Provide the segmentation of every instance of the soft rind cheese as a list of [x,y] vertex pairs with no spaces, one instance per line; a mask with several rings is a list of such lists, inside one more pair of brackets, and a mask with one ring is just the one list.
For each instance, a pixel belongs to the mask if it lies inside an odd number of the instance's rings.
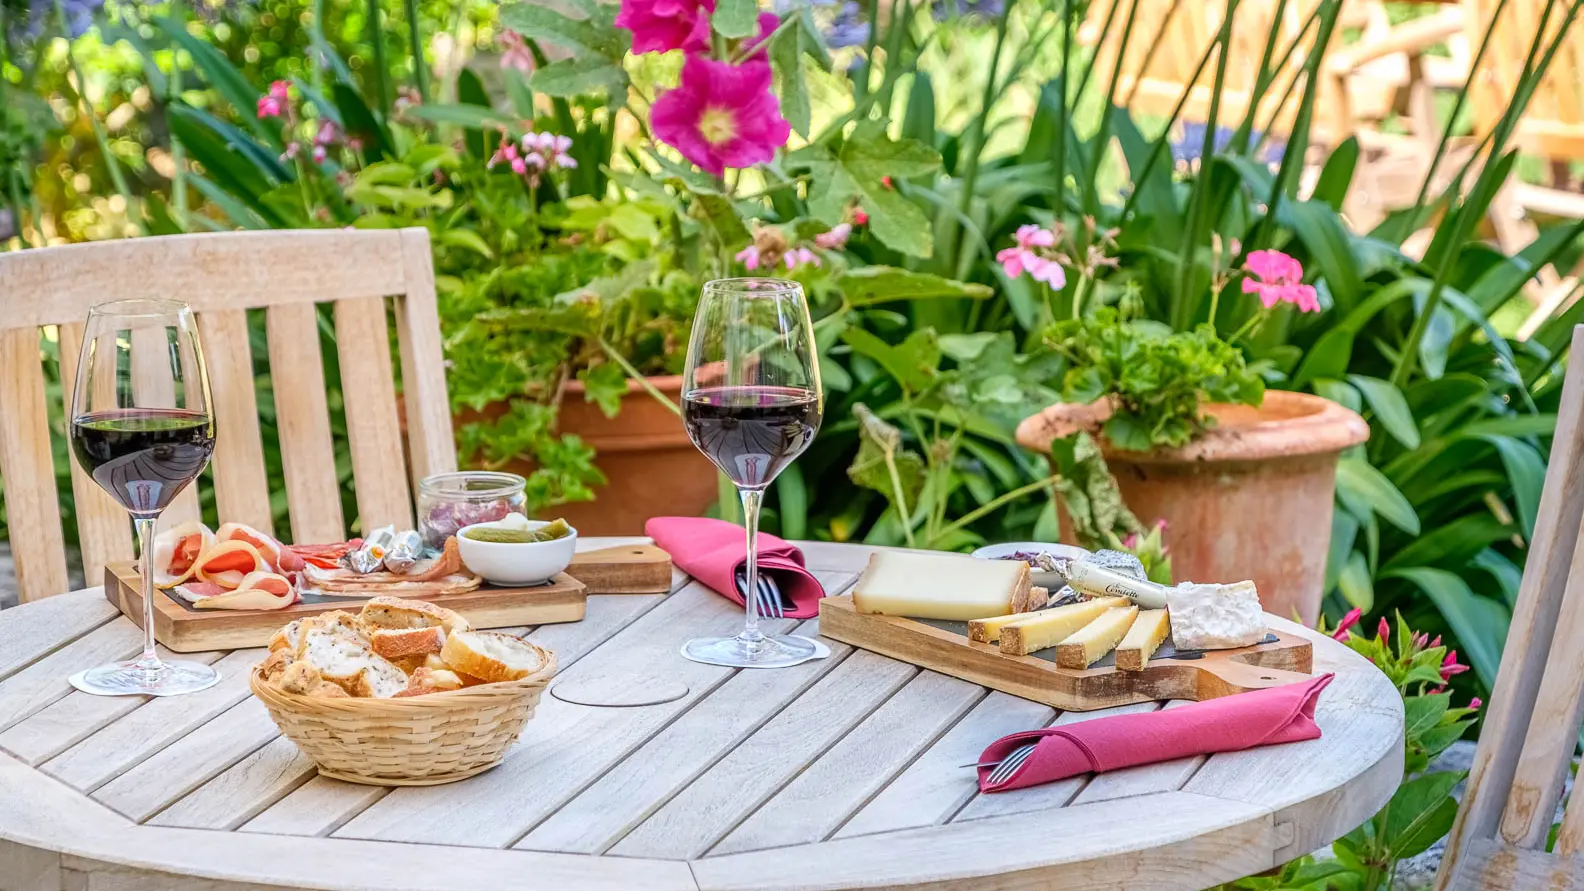
[[1179,650],[1227,649],[1253,645],[1263,640],[1269,631],[1254,583],[1250,580],[1229,585],[1182,583],[1167,590],[1173,645]]
[[1058,644],[1089,624],[1110,609],[1127,605],[1125,598],[1102,598],[1095,600],[1042,611],[1026,617],[1015,617],[1015,621],[1003,624],[999,629],[1000,651],[1006,655],[1027,655]]
[[1057,665],[1063,668],[1083,669],[1097,661],[1117,646],[1131,627],[1139,612],[1136,606],[1110,609],[1068,638],[1057,645]]
[[961,621],[1025,612],[1044,603],[1035,599],[1028,565],[1022,561],[980,559],[961,555],[906,552],[875,552],[853,590],[853,605],[861,613]]
[[1169,634],[1171,627],[1167,609],[1141,611],[1126,635],[1116,648],[1115,663],[1118,670],[1141,671]]

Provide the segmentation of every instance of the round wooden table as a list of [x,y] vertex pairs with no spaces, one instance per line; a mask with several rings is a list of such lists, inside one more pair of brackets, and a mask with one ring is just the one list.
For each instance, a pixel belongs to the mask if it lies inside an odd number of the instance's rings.
[[[741,623],[741,610],[678,573],[671,595],[591,596],[585,621],[532,629],[527,637],[559,654],[562,682],[584,688],[628,684],[670,701],[638,707],[579,706],[549,693],[504,764],[474,779],[446,786],[390,790],[322,779],[249,694],[246,676],[261,650],[205,654],[225,679],[202,693],[160,700],[91,698],[69,688],[70,673],[139,650],[139,631],[91,588],[0,613],[0,887],[3,891],[256,889],[261,886],[384,891],[503,887],[560,891],[909,888],[1194,889],[1265,870],[1320,847],[1369,818],[1390,797],[1402,774],[1403,710],[1393,687],[1375,668],[1340,644],[1275,618],[1274,625],[1313,638],[1315,669],[1338,675],[1319,701],[1320,740],[1159,764],[1000,794],[978,795],[971,763],[988,742],[1009,732],[1162,706],[1152,702],[1100,712],[1066,713],[831,641],[832,658],[778,671],[739,671],[686,662],[677,647],[694,636],[732,633]],[[861,546],[807,544],[808,563],[833,595],[852,584],[870,552]],[[817,623],[782,620],[769,625],[814,633]],[[629,543],[634,539],[592,539],[587,548]]]

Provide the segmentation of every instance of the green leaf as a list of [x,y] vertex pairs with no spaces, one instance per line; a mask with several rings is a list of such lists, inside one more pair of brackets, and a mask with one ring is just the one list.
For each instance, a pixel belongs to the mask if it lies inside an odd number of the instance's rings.
[[262,94],[252,86],[237,68],[231,64],[215,46],[190,34],[183,23],[175,19],[161,16],[153,19],[154,23],[191,56],[196,67],[200,70],[211,87],[231,105],[236,116],[257,136],[279,149],[281,145],[279,133],[274,123],[259,119],[257,115],[257,103]]
[[588,19],[573,19],[531,0],[502,7],[499,13],[502,23],[526,37],[551,43],[571,51],[578,56],[596,56],[607,62],[616,62],[624,56],[630,43],[629,32],[624,29],[615,28],[592,17]]
[[775,483],[781,537],[795,540],[808,538],[808,492],[801,466],[793,462],[784,468]]
[[1486,511],[1460,516],[1427,532],[1400,550],[1387,561],[1387,567],[1438,566],[1453,568],[1460,568],[1489,545],[1510,537],[1515,530],[1511,525],[1504,524]]
[[957,281],[926,273],[916,272],[890,266],[867,266],[850,270],[838,277],[835,283],[851,306],[860,307],[895,301],[937,298],[960,298],[985,299],[993,296],[994,291],[986,285]]
[[959,363],[971,362],[983,354],[985,350],[999,335],[995,332],[978,332],[970,334],[948,334],[939,336],[938,341],[943,353],[948,357]]
[[513,118],[489,108],[467,104],[424,104],[408,108],[405,113],[407,116],[432,123],[453,125],[476,130],[496,130],[499,126],[513,122]]
[[[860,444],[857,454],[846,472],[853,483],[883,494],[899,515],[912,513],[917,507],[927,474],[925,462],[919,455],[903,447],[900,430],[877,416],[862,403],[856,403],[853,412],[859,423]],[[906,505],[896,504],[899,496]]]
[[1448,771],[1425,774],[1405,782],[1400,786],[1383,812],[1387,815],[1381,839],[1389,849],[1389,860],[1405,859],[1422,853],[1449,832],[1457,811],[1457,802],[1449,793],[1463,777],[1463,773]]
[[620,411],[622,398],[627,392],[627,376],[621,367],[612,362],[604,362],[581,369],[576,377],[585,384],[585,400],[597,405],[607,418],[614,418]]
[[743,222],[735,204],[723,196],[695,193],[693,204],[693,215],[715,230],[718,240],[730,250],[749,241],[751,236]]
[[1496,582],[1508,607],[1512,608],[1516,606],[1522,579],[1522,570],[1507,557],[1492,549],[1487,549],[1477,554],[1473,561],[1473,565],[1489,574]]
[[332,85],[332,96],[339,111],[348,136],[360,140],[363,144],[365,156],[369,158],[394,158],[390,134],[375,117],[362,97],[351,85],[339,82]]
[[1375,416],[1392,436],[1409,449],[1416,449],[1420,444],[1419,431],[1402,391],[1388,381],[1361,375],[1351,374],[1347,378],[1363,396]]
[[1435,605],[1461,644],[1476,674],[1487,688],[1493,687],[1511,615],[1508,609],[1496,600],[1475,595],[1461,577],[1447,570],[1420,566],[1400,569],[1389,569],[1381,573],[1383,577],[1402,578],[1416,585]]
[[1360,609],[1367,613],[1373,611],[1375,601],[1372,578],[1366,557],[1362,552],[1354,550],[1350,552],[1337,580],[1339,589],[1345,600],[1352,606]]
[[493,251],[478,233],[471,229],[458,227],[442,229],[434,233],[435,240],[438,244],[465,249],[473,252],[486,259],[493,259],[494,255]]
[[[771,42],[769,49],[774,77],[774,89],[783,115],[796,133],[806,139],[810,136],[811,110],[808,89],[802,66],[804,33],[801,28],[785,28],[776,33]],[[726,6],[725,2],[718,7],[715,15],[718,20]],[[752,0],[747,0],[748,5],[752,9]]]
[[842,332],[842,339],[857,353],[872,359],[881,365],[905,390],[916,393],[926,389],[935,379],[941,354],[934,329],[923,329],[913,332],[900,345],[892,346],[867,330],[850,326]]
[[711,19],[711,24],[715,31],[727,39],[737,39],[749,37],[755,34],[757,27],[758,10],[754,0],[719,0]]
[[587,57],[560,60],[535,71],[529,81],[530,88],[553,97],[572,98],[604,92],[610,96],[612,106],[624,104],[629,81],[626,71],[618,65],[602,58]]
[[1438,725],[1450,706],[1450,692],[1440,694],[1427,694],[1404,697],[1405,716],[1404,721],[1404,732],[1407,739],[1412,740]]
[[1338,495],[1342,497],[1353,497],[1386,520],[1411,535],[1418,535],[1420,531],[1420,520],[1413,507],[1392,482],[1377,469],[1361,458],[1351,457],[1339,460],[1337,474]]
[[1364,287],[1352,249],[1351,237],[1336,212],[1326,204],[1313,201],[1289,202],[1279,204],[1277,217],[1297,235],[1328,285],[1338,307],[1346,309],[1355,306]]
[[932,227],[922,209],[895,190],[901,180],[930,175],[939,169],[941,161],[939,153],[911,139],[892,140],[874,128],[861,128],[843,145],[839,155],[833,155],[824,145],[808,146],[788,157],[789,164],[806,167],[811,175],[809,210],[830,227],[843,221],[851,204],[858,201],[869,215],[871,233],[886,246],[912,256],[929,257],[933,250]]
[[1334,149],[1322,169],[1311,197],[1315,200],[1324,202],[1336,210],[1341,209],[1352,181],[1360,153],[1359,143],[1356,137],[1350,137]]
[[1485,435],[1483,439],[1495,446],[1500,456],[1513,492],[1523,536],[1526,541],[1532,539],[1546,472],[1546,460],[1536,448],[1528,443],[1509,436]]

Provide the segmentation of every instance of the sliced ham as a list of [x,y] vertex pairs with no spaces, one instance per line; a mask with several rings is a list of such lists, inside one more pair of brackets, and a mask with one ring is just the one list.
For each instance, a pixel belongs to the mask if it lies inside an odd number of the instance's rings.
[[299,601],[300,597],[293,583],[284,576],[268,571],[256,571],[247,574],[235,590],[204,598],[194,602],[194,606],[199,609],[255,610],[271,610],[282,609]]
[[239,541],[250,543],[275,572],[288,572],[301,569],[302,560],[274,537],[244,524],[236,523],[225,523],[217,530],[215,537],[218,542]]
[[152,556],[156,586],[163,588],[169,588],[181,584],[193,576],[195,567],[202,552],[214,542],[216,537],[204,524],[196,521],[188,521],[157,535],[153,543]]
[[271,566],[251,543],[239,540],[230,540],[216,544],[201,555],[196,566],[196,575],[200,580],[213,583],[229,589],[239,588],[247,574],[262,571],[272,571]]
[[200,600],[217,596],[228,593],[228,589],[212,583],[192,580],[175,586],[171,589],[173,593],[190,603],[196,603]]

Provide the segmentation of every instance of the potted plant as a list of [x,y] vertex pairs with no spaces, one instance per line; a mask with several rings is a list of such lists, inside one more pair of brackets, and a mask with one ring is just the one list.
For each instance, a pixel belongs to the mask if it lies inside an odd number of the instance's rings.
[[1313,623],[1318,615],[1324,584],[1337,461],[1341,451],[1366,441],[1369,427],[1357,413],[1320,397],[1296,392],[1266,391],[1260,377],[1245,364],[1242,354],[1205,324],[1188,332],[1170,332],[1153,323],[1128,320],[1108,306],[1081,318],[1054,323],[1045,333],[1045,345],[1068,362],[1060,386],[1064,400],[1023,421],[1016,436],[1024,447],[1046,451],[1057,441],[1083,430],[1095,435],[1127,507],[1142,520],[1164,520],[1173,573],[1180,580],[1219,581],[1254,579],[1267,611]]

